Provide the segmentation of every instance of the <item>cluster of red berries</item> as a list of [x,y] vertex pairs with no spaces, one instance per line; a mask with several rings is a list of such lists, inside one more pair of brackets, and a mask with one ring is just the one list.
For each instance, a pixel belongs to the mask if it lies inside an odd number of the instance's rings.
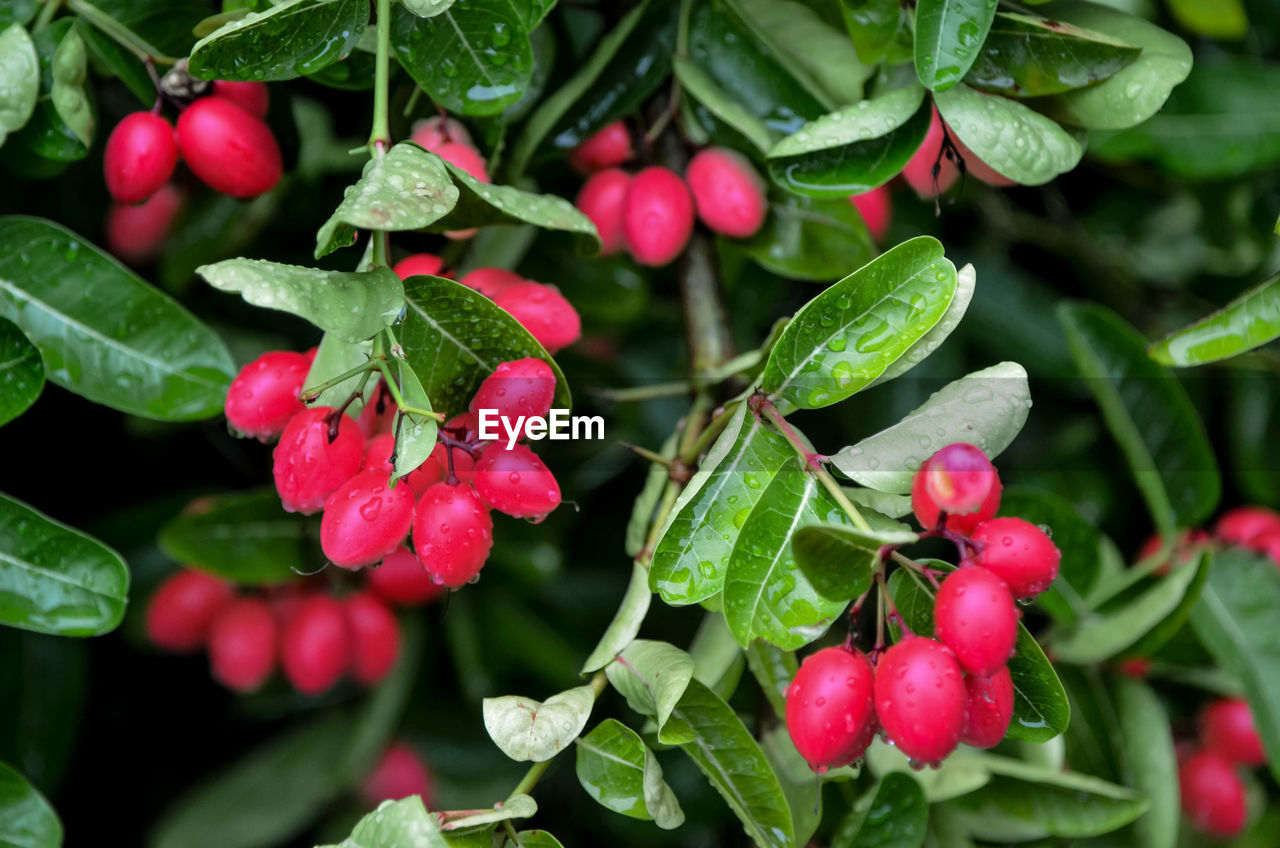
[[1058,573],[1060,553],[1043,530],[1019,518],[995,518],[1002,490],[997,472],[981,449],[959,442],[943,448],[924,462],[912,482],[912,508],[927,534],[953,539],[963,555],[959,568],[944,577],[934,602],[934,638],[912,634],[901,621],[904,637],[881,655],[875,650],[870,658],[849,644],[823,649],[806,658],[787,692],[786,725],[798,750],[816,772],[846,765],[861,757],[878,729],[911,760],[925,765],[943,760],[960,742],[985,749],[1002,740],[1012,719],[1014,692],[1007,664],[1014,652],[1020,615],[1015,600],[1031,598],[1046,589]]
[[1182,810],[1197,829],[1218,837],[1234,837],[1243,829],[1247,818],[1246,789],[1238,771],[1239,767],[1254,768],[1264,765],[1268,760],[1249,705],[1244,699],[1220,699],[1209,704],[1200,715],[1198,743],[1179,746],[1179,776]]
[[[470,134],[460,122],[442,115],[416,122],[410,136],[410,140],[459,168],[481,183],[491,183],[485,160],[473,143]],[[468,230],[448,231],[444,234],[451,239],[469,239],[478,231],[473,228]]]
[[[1241,547],[1267,556],[1280,566],[1280,513],[1266,507],[1254,505],[1245,505],[1226,510],[1210,530],[1191,528],[1183,530],[1176,541],[1171,558],[1178,563],[1184,562],[1195,556],[1199,549],[1216,543],[1224,545]],[[1156,555],[1162,546],[1159,534],[1152,534],[1138,552],[1139,560]],[[1169,573],[1170,563],[1166,562],[1156,569],[1157,574]]]

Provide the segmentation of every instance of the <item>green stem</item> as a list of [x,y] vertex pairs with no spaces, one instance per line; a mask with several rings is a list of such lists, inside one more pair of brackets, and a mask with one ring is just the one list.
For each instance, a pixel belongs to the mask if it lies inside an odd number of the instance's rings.
[[716,440],[736,411],[740,401],[729,403],[715,415],[702,431],[696,439],[680,452],[679,459],[687,465],[693,465],[701,454]]
[[598,390],[594,394],[604,399],[615,402],[628,402],[677,397],[689,394],[693,389],[692,383],[688,379],[643,386],[614,389],[607,388]]
[[[177,59],[165,55],[152,45],[142,39],[110,15],[85,0],[67,0],[67,7],[144,62],[149,59],[156,64],[173,65]],[[61,0],[50,0],[42,12],[42,18],[47,12],[51,18],[50,8],[56,9]]]
[[63,0],[45,0],[40,12],[32,27],[32,33],[38,32],[48,25],[56,14],[62,4]]
[[369,144],[377,151],[389,145],[391,140],[388,121],[389,107],[389,58],[390,50],[391,4],[390,0],[376,0],[376,37],[374,104],[373,122]]
[[378,370],[382,373],[385,385],[392,396],[401,414],[417,415],[431,418],[439,422],[444,422],[444,413],[414,407],[408,404],[403,397],[391,371],[389,364],[384,359],[376,360]]
[[370,360],[316,386],[305,388],[299,393],[299,400],[305,403],[314,402],[320,394],[335,386],[366,372],[373,370],[377,367],[374,361]]

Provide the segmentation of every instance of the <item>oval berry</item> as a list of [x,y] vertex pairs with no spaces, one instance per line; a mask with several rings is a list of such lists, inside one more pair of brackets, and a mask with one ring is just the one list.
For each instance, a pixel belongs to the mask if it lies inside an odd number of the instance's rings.
[[876,712],[889,739],[908,757],[920,763],[929,764],[940,762],[957,746],[965,725],[967,694],[959,665],[950,649],[931,639],[911,635],[887,650],[876,666],[874,688]]
[[[902,176],[920,197],[933,197],[938,194],[944,193],[959,179],[959,170],[952,160],[944,156],[940,158],[946,132],[941,117],[934,107],[929,128],[921,145],[902,170]],[[937,163],[939,168],[936,180],[932,171]]]
[[471,137],[465,126],[452,118],[436,116],[416,122],[412,129],[410,140],[429,151],[434,151],[443,144],[453,142],[467,145],[471,145]]
[[1188,757],[1179,767],[1179,781],[1183,811],[1198,830],[1223,838],[1236,835],[1243,829],[1247,816],[1245,788],[1233,764],[1220,754],[1202,750]]
[[723,148],[707,148],[696,154],[689,163],[685,175],[689,190],[693,198],[698,218],[713,231],[730,237],[745,238],[755,234],[763,224],[767,210],[764,183],[748,159],[737,152]]
[[229,688],[241,692],[250,692],[259,688],[271,674],[275,667],[278,634],[276,620],[267,604],[255,598],[240,598],[227,603],[215,616],[210,627],[207,643],[212,677]]
[[211,92],[212,96],[221,98],[234,103],[259,118],[265,118],[269,109],[270,97],[268,87],[264,83],[252,81],[233,81],[217,80],[212,83]]
[[310,514],[320,510],[328,497],[344,482],[358,472],[363,458],[364,440],[355,421],[345,415],[338,415],[336,437],[330,441],[330,417],[337,411],[330,407],[315,407],[299,413],[290,420],[273,452],[273,475],[276,487],[286,511]]
[[376,471],[365,471],[354,475],[336,489],[325,502],[320,534],[322,550],[329,560],[340,567],[352,569],[374,564],[398,549],[407,536],[412,524],[415,497],[409,486],[403,482],[391,487],[387,475]]
[[938,508],[948,513],[967,514],[980,510],[999,477],[990,460],[980,448],[960,441],[943,447],[923,462],[916,476],[922,478],[924,491]]
[[307,409],[298,397],[310,368],[310,364],[305,355],[289,351],[268,351],[245,366],[231,383],[225,404],[225,412],[229,425],[242,434],[265,441],[280,435],[292,419]]
[[[997,475],[987,496],[977,511],[970,513],[946,513],[945,529],[968,537],[978,525],[994,517],[999,509],[1002,493],[1002,485]],[[926,491],[924,475],[916,474],[913,479],[911,493],[913,511],[917,519],[925,529],[932,529],[937,526],[941,510]]]
[[1215,752],[1238,764],[1253,767],[1264,765],[1267,759],[1261,738],[1256,728],[1253,713],[1248,702],[1242,699],[1220,699],[1206,707],[1200,718],[1201,740],[1206,750]]
[[413,541],[418,558],[435,581],[451,588],[460,588],[478,575],[492,548],[492,516],[473,488],[469,486],[440,483],[427,490],[417,504],[413,527]]
[[1227,543],[1259,550],[1256,542],[1263,536],[1280,532],[1280,514],[1268,508],[1256,506],[1241,506],[1226,511],[1218,520],[1214,528],[1214,536]]
[[811,768],[820,773],[852,763],[861,757],[874,737],[877,726],[873,700],[873,670],[866,656],[858,651],[841,647],[831,647],[820,650],[805,659],[786,692],[786,725],[792,741]]
[[[395,438],[393,433],[382,433],[369,440],[362,465],[362,472],[377,471],[384,479],[388,479],[394,470],[390,460],[395,446]],[[436,452],[441,446],[437,445],[432,454],[418,467],[403,477],[396,485],[407,484],[415,499],[432,485],[443,480],[444,472]]]
[[635,260],[642,265],[655,266],[665,265],[677,257],[685,248],[693,231],[694,217],[694,203],[685,182],[674,172],[658,166],[651,166],[642,170],[632,179],[624,201],[622,229],[625,244]]
[[380,601],[368,594],[358,593],[347,598],[344,605],[347,624],[351,640],[351,672],[355,680],[365,685],[373,685],[381,681],[393,668],[399,653],[400,629],[395,615]]
[[282,173],[282,161],[279,147],[269,127],[256,116],[230,101],[216,97],[204,97],[189,105],[179,118],[177,126],[177,138],[182,157],[196,176],[216,191],[238,198],[249,198],[265,193],[277,185]]
[[1012,721],[1014,702],[1014,690],[1010,672],[1006,665],[989,677],[967,676],[965,682],[967,697],[967,719],[961,742],[979,748],[995,747],[1005,736]]
[[113,203],[109,209],[105,227],[105,243],[110,253],[131,264],[140,264],[155,258],[164,246],[183,201],[182,193],[170,184],[165,184],[142,203],[134,205]]
[[103,163],[105,184],[115,201],[128,204],[138,203],[150,197],[168,182],[177,164],[179,153],[172,126],[164,118],[149,112],[135,112],[122,119],[112,131],[105,145]]
[[463,448],[450,448],[442,444],[437,444],[428,461],[434,461],[438,463],[440,468],[443,482],[450,482],[450,460],[452,464],[452,477],[464,484],[470,485],[474,477],[475,458]]
[[561,491],[553,474],[537,456],[525,445],[517,444],[508,450],[503,443],[492,443],[483,450],[476,461],[473,482],[476,491],[486,505],[512,517],[541,520],[561,503]]
[[384,558],[380,565],[366,571],[369,588],[385,602],[400,605],[418,605],[428,603],[444,593],[444,588],[432,580],[414,552],[403,547]]
[[564,296],[554,287],[531,281],[525,281],[506,288],[494,297],[494,302],[509,313],[550,353],[554,353],[578,340],[581,335],[581,323],[578,313]]
[[977,548],[976,563],[994,573],[1004,581],[1015,598],[1022,599],[1033,597],[1046,589],[1057,575],[1061,554],[1043,530],[1022,519],[1014,517],[1001,517],[984,522],[975,529],[971,537]]
[[516,273],[500,268],[485,267],[475,269],[463,276],[459,282],[492,299],[513,286],[527,281]]
[[477,149],[468,143],[451,141],[440,144],[433,150],[438,156],[462,170],[481,183],[489,183],[490,179],[486,167],[485,161]]
[[356,420],[359,429],[364,439],[371,439],[378,435],[391,432],[397,409],[391,396],[387,391],[384,383],[379,381],[374,390],[366,400]]
[[634,154],[631,136],[623,121],[615,121],[606,125],[576,147],[572,149],[569,155],[570,164],[581,173],[590,173],[622,164],[630,160]]
[[384,752],[365,781],[361,789],[361,797],[369,807],[375,807],[385,800],[399,800],[416,795],[421,796],[424,807],[431,808],[433,799],[431,778],[424,762],[410,746],[403,742],[395,742]]
[[393,266],[392,270],[403,280],[416,275],[439,276],[444,266],[443,259],[435,254],[427,253],[419,253],[409,255]]
[[892,215],[892,205],[889,191],[886,186],[881,186],[866,192],[850,196],[849,200],[857,210],[864,221],[874,241],[882,242],[888,232]]
[[605,256],[615,254],[624,247],[623,225],[625,202],[632,180],[631,175],[617,168],[609,168],[595,173],[585,182],[576,198],[576,207],[595,225],[602,244],[600,255]]
[[159,648],[174,652],[188,652],[196,650],[204,645],[214,618],[233,599],[233,587],[224,581],[199,571],[182,570],[165,580],[151,597],[146,612],[146,632],[151,642]]
[[479,417],[481,410],[492,410],[497,416],[508,418],[513,427],[519,417],[546,417],[551,409],[556,387],[556,379],[553,369],[543,360],[535,357],[500,363],[490,375],[484,380],[471,401],[469,409]]
[[316,594],[304,600],[290,618],[281,635],[281,662],[285,675],[300,693],[312,695],[328,690],[346,672],[351,660],[351,638],[342,604],[328,595]]
[[969,566],[950,573],[943,581],[935,599],[935,632],[938,639],[952,651],[963,669],[972,675],[990,676],[1005,666],[1013,653],[1018,631],[1018,612],[1013,598],[1004,580],[982,567]]

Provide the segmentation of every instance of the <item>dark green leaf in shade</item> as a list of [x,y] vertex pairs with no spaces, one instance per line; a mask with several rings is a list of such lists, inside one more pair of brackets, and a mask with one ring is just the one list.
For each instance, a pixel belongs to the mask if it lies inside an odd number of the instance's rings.
[[918,78],[930,90],[941,91],[951,88],[961,80],[977,58],[994,20],[998,0],[920,0],[916,9],[914,62]]
[[83,720],[89,705],[89,658],[91,645],[88,641],[34,633],[13,628],[0,628],[0,663],[9,672],[0,678],[0,759],[19,768],[34,785],[52,791],[63,784],[69,767],[81,749]]
[[867,533],[846,524],[808,524],[796,530],[791,541],[795,562],[816,591],[826,599],[848,602],[868,590],[871,584],[873,562],[881,546],[910,544],[918,539],[917,534],[906,525],[895,522],[877,520],[872,526],[872,532]]
[[685,92],[693,98],[719,122],[729,127],[750,145],[752,155],[765,154],[774,143],[774,135],[765,124],[724,90],[705,71],[685,57],[675,57],[673,64],[675,74]]
[[852,42],[838,22],[825,20],[811,0],[729,0],[730,4],[760,41],[767,46],[785,70],[812,92],[829,108],[863,100],[863,84],[875,71],[874,64],[860,61]]
[[844,19],[857,55],[862,62],[870,64],[879,62],[884,59],[893,44],[894,38],[902,22],[903,15],[901,5],[897,0],[839,0]]
[[773,767],[788,803],[795,831],[795,845],[805,845],[809,843],[821,822],[823,815],[821,789],[824,783],[829,780],[856,776],[857,772],[852,766],[828,771],[818,778],[796,748],[784,726],[779,726],[763,733],[760,742],[761,748]]
[[924,842],[929,815],[929,804],[918,782],[909,775],[895,771],[885,775],[872,793],[860,801],[840,822],[831,843],[832,848],[919,848]]
[[753,236],[737,243],[755,262],[771,272],[787,278],[823,282],[840,278],[874,258],[876,249],[862,216],[847,198],[819,199],[775,190],[770,194],[768,215],[762,228]]
[[654,821],[661,829],[673,829],[684,823],[684,814],[674,794],[664,780],[661,765],[637,733],[614,719],[607,719],[576,742],[576,773],[581,786],[592,798],[610,810],[632,818]]
[[171,57],[189,56],[197,37],[193,34],[197,25],[209,15],[210,4],[204,0],[168,0],[160,4],[143,0],[77,0],[76,8],[82,19],[94,22],[106,17],[130,33],[133,40],[142,42],[149,46],[148,53]]
[[195,44],[190,53],[189,70],[197,78],[250,81],[275,81],[292,79],[307,73],[314,73],[347,56],[354,48],[368,22],[369,8],[365,0],[290,0],[229,22]]
[[76,23],[76,27],[90,53],[112,74],[125,84],[136,97],[139,103],[149,108],[154,103],[155,89],[145,66],[140,59],[103,32],[82,19]]
[[1275,276],[1244,293],[1219,310],[1174,333],[1149,348],[1150,357],[1165,366],[1195,366],[1228,359],[1268,343],[1280,336],[1280,276]]
[[1061,552],[1058,575],[1048,589],[1036,597],[1037,604],[1048,612],[1058,623],[1071,626],[1085,607],[1084,600],[1095,585],[1099,572],[1099,534],[1096,528],[1081,517],[1069,501],[1053,492],[1010,486],[1002,492],[999,515],[1019,517],[1035,525],[1052,528],[1052,542]]
[[39,397],[44,385],[44,367],[38,350],[14,323],[0,317],[0,426],[13,420],[27,410]]
[[0,0],[0,27],[15,23],[25,25],[35,17],[38,6],[38,0]]
[[[736,692],[746,665],[745,655],[729,630],[722,614],[707,609],[687,651],[694,661],[694,678],[708,687],[720,697],[727,700]],[[767,644],[756,641],[755,645]]]
[[1094,85],[1113,76],[1136,60],[1142,50],[1109,36],[1052,20],[1014,13],[998,13],[979,57],[965,78],[965,82],[975,88],[1016,97],[1033,97],[1060,93]]
[[0,763],[0,844],[17,848],[59,848],[63,843],[63,829],[56,812],[43,795],[30,784],[21,774],[5,763]]
[[[642,489],[634,501],[628,522],[625,538],[624,549],[627,556],[634,558],[639,554],[648,540],[657,508],[669,481],[669,473],[667,467],[659,463],[649,463]],[[677,434],[672,434],[663,445],[659,455],[667,459],[674,459],[677,445]]]
[[962,84],[936,94],[935,101],[942,118],[963,144],[984,163],[1005,177],[1023,185],[1041,185],[1074,168],[1083,156],[1083,147],[1077,139],[1052,120],[1018,101],[982,92]]
[[1174,738],[1168,714],[1159,697],[1151,687],[1138,680],[1120,674],[1113,679],[1112,687],[1114,704],[1119,721],[1118,736],[1123,747],[1124,783],[1140,793],[1148,802],[1148,811],[1133,823],[1132,830],[1137,848],[1172,848],[1177,844],[1180,820],[1180,795],[1178,781],[1178,763],[1174,748]]
[[747,647],[745,653],[747,664],[777,716],[781,717],[785,716],[786,691],[798,670],[799,663],[794,652],[783,650],[765,641],[755,640]]

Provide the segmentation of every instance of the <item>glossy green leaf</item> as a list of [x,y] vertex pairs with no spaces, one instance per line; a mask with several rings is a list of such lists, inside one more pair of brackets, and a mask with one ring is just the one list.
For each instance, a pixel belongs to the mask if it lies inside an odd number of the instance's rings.
[[580,673],[586,674],[596,671],[610,663],[637,636],[649,607],[652,594],[648,587],[648,571],[638,563],[633,563],[632,575],[623,599],[616,612],[612,621],[597,645],[584,663]]
[[[391,480],[400,479],[420,466],[431,454],[437,443],[437,423],[434,418],[415,413],[397,412],[394,428],[395,438],[395,461]],[[430,399],[416,375],[406,362],[398,361],[396,365],[400,391],[407,406],[418,410],[431,411]]]
[[843,490],[845,494],[855,506],[863,507],[888,518],[903,518],[912,514],[912,503],[909,495],[888,493],[866,488],[844,487]]
[[526,794],[517,794],[494,806],[492,811],[479,812],[460,818],[451,820],[441,827],[444,831],[463,831],[473,828],[490,826],[494,824],[519,818],[529,818],[537,813],[537,805],[534,799]]
[[1219,500],[1221,485],[1216,459],[1194,407],[1172,373],[1146,356],[1146,340],[1119,317],[1100,306],[1068,302],[1059,308],[1058,317],[1068,336],[1073,358],[1123,453],[1157,527],[1165,531],[1197,524],[1209,516]]
[[[321,385],[369,361],[373,344],[369,341],[351,343],[331,334],[325,334],[322,338],[303,386],[304,390]],[[364,375],[358,374],[319,393],[312,405],[338,407],[345,403],[359,386]],[[347,408],[347,415],[358,416],[363,407],[363,397],[356,397]]]
[[539,762],[551,759],[571,743],[585,726],[596,698],[590,685],[561,692],[541,702],[522,696],[506,696],[483,699],[483,713],[486,730],[497,746],[510,758],[518,761]]
[[1167,6],[1180,25],[1198,34],[1218,39],[1233,40],[1243,39],[1249,31],[1249,20],[1241,0],[1167,0]]
[[859,101],[863,98],[863,83],[874,74],[874,65],[861,62],[846,32],[836,25],[830,25],[810,4],[793,0],[729,0],[731,4],[760,40],[768,46],[788,71],[818,95],[820,100],[832,107]]
[[289,0],[229,22],[196,43],[190,53],[189,70],[197,78],[251,81],[273,81],[293,79],[304,74],[316,72],[346,57],[354,48],[368,22],[369,8],[364,0]]
[[1147,684],[1122,675],[1113,679],[1113,696],[1119,723],[1117,735],[1123,746],[1124,781],[1147,800],[1149,810],[1132,825],[1137,848],[1173,848],[1177,845],[1180,819],[1180,795],[1178,781],[1178,763],[1174,748],[1174,738],[1168,715],[1157,694]]
[[796,408],[818,408],[838,402],[867,387],[943,318],[956,290],[956,268],[943,256],[942,244],[927,235],[904,242],[819,294],[796,314],[772,350],[763,375],[763,389],[779,402],[784,412]]
[[970,263],[957,270],[955,295],[941,319],[882,374],[873,385],[884,383],[909,371],[937,350],[942,344],[960,324],[966,313],[976,288],[976,271]]
[[847,602],[864,593],[871,585],[873,561],[881,545],[903,545],[915,542],[918,537],[907,525],[891,522],[877,523],[869,534],[846,524],[808,524],[796,530],[791,541],[795,562],[818,594],[830,600]]
[[987,165],[1002,175],[1023,185],[1041,185],[1074,168],[1083,155],[1083,147],[1075,138],[1052,120],[1017,101],[984,93],[962,84],[935,95],[935,102],[942,117],[961,142]]
[[794,652],[785,651],[765,641],[757,640],[749,645],[744,652],[748,666],[776,714],[781,717],[785,715],[786,692],[800,665]]
[[441,830],[436,818],[425,809],[423,799],[416,794],[400,800],[385,801],[356,824],[349,837],[339,844],[320,848],[449,848],[449,844]]
[[127,413],[161,420],[191,420],[220,413],[234,368],[223,341],[183,307],[142,280],[112,258],[65,228],[41,219],[13,216],[0,220],[0,316],[12,320],[42,352],[48,380],[93,401]]
[[60,42],[53,56],[51,100],[55,110],[63,122],[86,147],[90,146],[94,122],[94,117],[85,86],[87,75],[87,57],[84,42],[76,29],[72,28]]
[[1033,524],[1052,528],[1052,542],[1061,552],[1058,576],[1046,591],[1037,596],[1036,602],[1060,624],[1073,627],[1079,614],[1085,610],[1085,599],[1097,581],[1099,573],[1099,532],[1091,523],[1082,518],[1070,502],[1056,493],[1008,486],[1002,492],[999,515],[1020,517]]
[[678,828],[684,821],[684,814],[674,794],[664,780],[661,766],[637,733],[614,719],[607,719],[577,742],[576,771],[580,784],[593,799],[610,810],[632,818],[654,821],[660,829]]
[[14,323],[0,317],[0,427],[21,415],[39,398],[44,385],[44,368],[39,351]]
[[5,763],[0,763],[0,845],[11,846],[15,848],[59,848],[63,843],[63,829],[56,812],[43,795],[28,782],[21,774]]
[[1162,364],[1172,366],[1195,366],[1223,360],[1251,350],[1280,337],[1280,276],[1276,276],[1247,291],[1221,309],[1174,333],[1149,348],[1150,357]]
[[882,61],[890,50],[903,19],[902,9],[898,0],[840,0],[841,10],[857,55],[862,62],[872,64]]
[[544,830],[527,830],[516,833],[521,848],[564,848],[563,844],[552,834]]
[[920,0],[916,8],[914,62],[918,78],[929,89],[940,92],[955,86],[965,75],[977,58],[994,20],[998,0]]
[[918,848],[923,844],[929,816],[929,805],[918,782],[906,774],[896,771],[885,775],[872,793],[851,810],[840,822],[831,843],[832,848]]
[[406,9],[421,17],[431,17],[446,11],[454,4],[455,0],[400,0]]
[[20,24],[11,24],[0,33],[0,74],[7,82],[0,94],[0,145],[8,134],[22,128],[33,115],[40,86],[40,68],[35,46],[26,30]]
[[624,696],[632,709],[656,720],[662,742],[676,744],[688,741],[689,737],[682,735],[677,731],[670,734],[664,732],[674,709],[689,685],[694,671],[694,660],[685,652],[668,643],[636,639],[617,658],[606,667],[606,674],[612,686]]
[[479,293],[453,281],[437,277],[416,276],[409,279],[405,286],[407,310],[405,318],[396,328],[396,336],[405,352],[405,356],[432,401],[433,409],[450,417],[464,410],[481,382],[502,362],[531,357],[543,359],[552,367],[557,379],[555,402],[557,408],[571,408],[571,397],[563,374],[553,359],[516,319]]
[[752,237],[736,242],[752,259],[767,270],[787,278],[825,282],[843,277],[852,269],[863,266],[875,256],[876,249],[862,216],[847,198],[819,199],[776,190],[770,193],[768,215],[761,229]]
[[1135,61],[1142,50],[1106,35],[1048,19],[1015,13],[998,13],[978,59],[965,77],[965,82],[975,88],[1016,97],[1033,97],[1060,93],[1093,85],[1111,77]]
[[694,662],[693,677],[724,699],[730,699],[736,691],[746,664],[744,652],[737,643],[730,632],[722,614],[708,610],[703,615],[702,620],[689,645],[688,652]]
[[683,89],[719,121],[729,126],[749,142],[754,149],[753,153],[764,154],[773,144],[774,136],[761,120],[750,112],[722,88],[705,71],[685,57],[675,57],[673,65],[675,74]]
[[977,445],[992,459],[1010,445],[1025,423],[1031,404],[1030,391],[1025,370],[1018,363],[1004,362],[970,374],[945,386],[896,424],[841,450],[832,457],[832,463],[845,475],[861,485],[881,491],[903,494],[910,493],[912,479],[920,464],[934,452],[947,444],[962,442]]

